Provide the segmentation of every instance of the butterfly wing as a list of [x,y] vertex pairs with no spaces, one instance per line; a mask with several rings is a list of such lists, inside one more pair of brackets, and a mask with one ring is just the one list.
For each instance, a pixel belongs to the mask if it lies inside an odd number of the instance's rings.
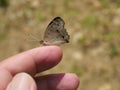
[[65,28],[64,27],[65,23],[64,23],[63,19],[59,18],[61,17],[57,17],[53,19],[48,26],[45,32],[44,37],[44,42],[47,44],[57,44],[68,43],[69,41],[69,36]]

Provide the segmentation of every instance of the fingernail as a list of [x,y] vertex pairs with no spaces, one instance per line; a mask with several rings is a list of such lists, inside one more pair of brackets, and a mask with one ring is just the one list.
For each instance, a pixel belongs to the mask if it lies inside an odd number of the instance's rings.
[[36,87],[36,86],[35,82],[31,76],[25,73],[20,73],[16,75],[10,83],[7,88],[7,90],[37,90]]

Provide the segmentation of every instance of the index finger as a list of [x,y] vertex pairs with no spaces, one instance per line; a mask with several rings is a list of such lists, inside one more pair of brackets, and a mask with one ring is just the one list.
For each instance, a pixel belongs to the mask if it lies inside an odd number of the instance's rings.
[[34,75],[39,72],[41,72],[50,68],[56,65],[60,61],[62,57],[62,53],[61,49],[57,46],[46,46],[44,47],[40,47],[27,51],[11,57],[7,59],[2,61],[0,64],[0,68],[2,68],[6,70],[12,74],[13,75],[18,74],[16,73],[24,72],[28,73],[32,75]]

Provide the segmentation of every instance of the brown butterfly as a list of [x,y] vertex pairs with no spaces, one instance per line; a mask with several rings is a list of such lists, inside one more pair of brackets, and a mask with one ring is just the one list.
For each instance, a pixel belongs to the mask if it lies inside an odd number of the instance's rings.
[[64,27],[65,23],[63,19],[60,17],[55,17],[49,24],[44,34],[44,37],[42,41],[41,39],[40,43],[43,45],[58,45],[66,43],[69,43],[70,36],[68,34],[65,28]]

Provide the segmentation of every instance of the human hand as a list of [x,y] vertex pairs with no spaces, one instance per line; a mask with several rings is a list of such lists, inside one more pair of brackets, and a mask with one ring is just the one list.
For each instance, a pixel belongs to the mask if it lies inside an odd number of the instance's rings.
[[53,67],[59,63],[62,57],[62,52],[60,48],[56,46],[44,46],[46,47],[41,47],[30,50],[16,55],[9,58],[0,62],[0,90],[77,90],[78,84],[79,86],[79,81],[78,77],[74,74],[66,73],[55,74],[45,75],[47,76],[34,77],[36,74],[49,69]]

